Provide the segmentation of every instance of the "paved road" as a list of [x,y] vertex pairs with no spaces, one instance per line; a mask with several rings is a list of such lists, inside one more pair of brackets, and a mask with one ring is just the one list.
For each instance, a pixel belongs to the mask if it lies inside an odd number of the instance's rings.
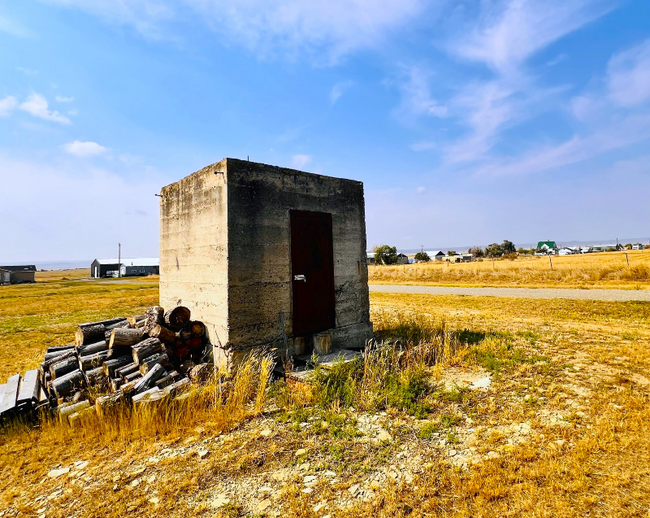
[[553,299],[597,300],[606,301],[650,301],[650,290],[591,289],[541,288],[537,289],[525,288],[499,288],[487,287],[483,288],[461,287],[426,286],[388,285],[370,285],[370,292],[383,292],[421,294],[448,295],[485,296],[522,298]]

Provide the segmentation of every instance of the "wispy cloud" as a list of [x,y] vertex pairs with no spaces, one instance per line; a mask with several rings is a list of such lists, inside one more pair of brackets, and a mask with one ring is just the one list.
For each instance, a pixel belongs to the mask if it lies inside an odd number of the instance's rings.
[[312,158],[310,155],[302,154],[297,154],[292,156],[292,167],[297,168],[295,169],[300,169],[304,167],[309,163],[311,162]]
[[608,65],[608,81],[609,96],[618,106],[631,107],[642,103],[650,99],[650,38],[637,46],[613,56]]
[[26,75],[32,76],[34,75],[38,75],[39,72],[36,70],[29,69],[22,67],[17,67],[17,70],[25,74]]
[[165,23],[185,17],[188,12],[193,13],[216,32],[227,34],[231,39],[261,55],[275,54],[279,52],[291,55],[302,52],[310,54],[323,63],[335,62],[347,53],[364,48],[373,48],[385,41],[391,32],[402,27],[423,11],[427,5],[426,0],[331,0],[327,1],[285,0],[183,0],[176,2],[169,0],[132,0],[128,2],[109,0],[41,0],[61,6],[78,8],[112,22],[133,26],[138,31],[148,37],[169,37]]
[[617,123],[604,124],[585,136],[577,135],[559,145],[532,150],[517,158],[495,158],[490,163],[479,168],[475,173],[479,176],[518,176],[534,174],[578,163],[614,150],[623,149],[633,144],[650,139],[650,114],[629,116]]
[[16,98],[12,96],[7,96],[0,100],[0,117],[5,117],[9,116],[12,111],[19,105]]
[[402,95],[402,99],[400,104],[397,109],[398,116],[405,111],[417,115],[422,115],[445,118],[448,114],[448,108],[432,98],[431,93],[430,81],[432,73],[421,67],[415,66],[408,67],[402,66],[402,76],[398,82]]
[[107,148],[95,142],[89,141],[81,141],[75,140],[75,141],[68,143],[63,146],[64,150],[69,154],[80,157],[90,157],[104,154],[107,150]]
[[603,15],[614,6],[614,1],[598,0],[509,0],[483,3],[478,23],[468,34],[454,40],[449,47],[452,52],[467,59],[482,62],[502,74],[518,73],[517,68],[535,53],[568,34]]
[[330,102],[333,106],[338,100],[354,83],[353,81],[349,80],[348,81],[344,81],[336,83],[332,88],[330,92]]
[[55,122],[62,124],[69,124],[71,123],[70,119],[59,113],[58,111],[49,109],[47,98],[39,94],[34,93],[29,96],[27,100],[20,105],[20,109],[38,118]]
[[64,103],[68,103],[73,101],[74,99],[74,97],[68,97],[60,96],[56,96],[55,99],[57,102]]
[[13,36],[22,38],[33,37],[34,33],[16,19],[10,18],[5,15],[0,14],[0,31]]

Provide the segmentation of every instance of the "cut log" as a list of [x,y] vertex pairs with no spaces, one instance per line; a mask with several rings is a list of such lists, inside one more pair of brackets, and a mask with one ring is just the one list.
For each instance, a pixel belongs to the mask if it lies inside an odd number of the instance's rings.
[[164,352],[160,353],[157,353],[148,357],[141,361],[139,368],[141,374],[145,375],[152,369],[154,365],[159,364],[165,366],[169,364],[169,360],[168,355]]
[[132,400],[133,404],[137,406],[150,402],[159,400],[165,396],[158,387],[155,386],[147,390],[133,395]]
[[172,309],[165,313],[164,317],[164,321],[167,327],[173,330],[177,331],[184,327],[190,320],[190,311],[187,307],[183,306],[178,306]]
[[134,372],[139,372],[139,366],[132,361],[128,364],[115,370],[115,376],[124,379],[125,376]]
[[79,326],[75,332],[75,345],[78,347],[85,344],[89,344],[104,340],[104,335],[106,331],[104,324],[98,324],[88,325],[84,327]]
[[132,353],[134,362],[139,365],[141,360],[155,353],[164,351],[164,348],[161,342],[158,338],[149,338],[133,346],[133,351]]
[[87,400],[85,400],[80,402],[68,405],[64,405],[59,408],[57,413],[61,422],[67,422],[67,417],[75,413],[90,407],[90,402]]
[[103,321],[79,324],[75,333],[75,345],[78,347],[82,345],[99,342],[105,338],[104,333],[108,330],[110,330],[124,322],[128,323],[124,317],[117,318]]
[[92,369],[102,366],[108,355],[108,350],[85,356],[80,356],[78,362],[79,366],[82,371],[86,371]]
[[87,371],[84,373],[87,385],[87,386],[92,387],[97,385],[101,385],[106,379],[103,367],[98,367]]
[[103,416],[120,405],[124,398],[123,392],[119,391],[100,397],[95,400],[95,406],[96,412],[99,416]]
[[134,328],[139,329],[143,329],[144,331],[147,321],[145,320],[141,320],[136,322],[135,323],[133,326]]
[[142,374],[137,369],[136,371],[124,376],[123,378],[125,383],[129,383],[139,379],[142,378]]
[[100,352],[108,350],[108,344],[104,339],[95,343],[91,344],[82,345],[77,348],[77,353],[81,356],[86,356]]
[[204,323],[200,321],[193,321],[189,323],[190,334],[194,338],[203,338],[206,332],[206,328]]
[[40,370],[44,373],[49,371],[49,367],[53,364],[57,362],[72,356],[75,357],[77,356],[76,350],[69,351],[64,351],[58,356],[52,357],[45,359],[41,365]]
[[153,306],[146,311],[146,324],[145,329],[155,324],[164,324],[164,310],[159,306]]
[[148,333],[149,337],[158,338],[161,342],[168,343],[174,343],[177,338],[177,334],[174,332],[159,324],[154,324],[149,328]]
[[129,346],[125,347],[122,347],[110,349],[108,350],[108,354],[106,358],[107,360],[119,358],[125,356],[132,357],[132,348]]
[[115,348],[131,346],[136,344],[142,341],[143,334],[143,330],[126,328],[118,328],[111,331],[108,348],[112,349]]
[[76,354],[71,354],[67,356],[59,361],[52,363],[49,367],[49,369],[51,380],[54,380],[64,375],[77,370],[79,366]]
[[122,384],[123,384],[123,380],[120,378],[112,378],[109,383],[111,391],[113,392],[118,391]]
[[164,389],[164,392],[168,392],[172,397],[177,397],[190,387],[191,384],[189,378],[182,378],[182,379],[169,386]]
[[110,326],[106,326],[107,331],[108,330],[117,329],[127,329],[131,327],[129,322],[127,321],[129,320],[125,320]]
[[117,377],[114,372],[118,369],[132,363],[132,356],[123,356],[113,359],[108,359],[104,362],[103,366],[103,370],[104,374],[110,378],[114,378]]
[[145,376],[136,383],[133,390],[136,394],[152,388],[157,380],[166,375],[166,371],[160,364],[156,364]]
[[174,377],[169,374],[168,375],[161,378],[157,381],[156,380],[155,386],[159,388],[159,389],[163,389],[168,386],[172,385],[175,381]]
[[135,326],[137,322],[141,321],[146,320],[147,315],[145,314],[141,314],[130,317],[127,318],[127,319],[130,325]]
[[66,351],[74,350],[75,346],[74,344],[68,344],[70,345],[54,346],[47,347],[46,354]]
[[53,379],[51,383],[53,392],[57,398],[62,398],[71,394],[75,390],[84,386],[84,376],[82,370],[75,370],[56,379]]

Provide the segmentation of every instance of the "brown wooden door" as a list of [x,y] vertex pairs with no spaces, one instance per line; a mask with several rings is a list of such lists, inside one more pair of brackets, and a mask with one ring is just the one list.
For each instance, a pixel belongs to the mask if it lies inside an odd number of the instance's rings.
[[331,213],[300,211],[290,211],[291,231],[291,249],[293,300],[293,336],[303,336],[335,327],[335,306],[332,219]]

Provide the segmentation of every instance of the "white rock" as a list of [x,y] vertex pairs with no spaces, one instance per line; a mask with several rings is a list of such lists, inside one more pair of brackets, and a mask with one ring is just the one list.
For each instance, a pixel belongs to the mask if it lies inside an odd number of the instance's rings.
[[308,475],[310,476],[305,476],[303,481],[306,484],[315,482],[317,480],[317,476],[313,475]]
[[306,455],[308,452],[308,450],[303,448],[302,449],[298,449],[295,453],[295,456],[298,457]]
[[458,452],[456,450],[452,449],[453,450],[449,450],[448,453],[449,456],[452,457],[456,455],[457,455]]
[[221,494],[219,495],[218,495],[210,501],[210,506],[216,508],[220,507],[229,503],[230,503],[230,498],[228,498],[226,494]]
[[491,384],[491,379],[489,376],[482,378],[473,382],[470,386],[471,389],[488,388]]
[[198,457],[201,459],[203,459],[209,456],[210,455],[210,451],[205,449],[203,450],[199,450],[197,453]]
[[313,491],[313,488],[309,487],[302,489],[302,493],[309,494]]
[[380,429],[376,437],[380,442],[387,442],[392,440],[392,438],[391,434],[384,429]]
[[358,484],[354,484],[348,488],[348,492],[353,496],[355,496],[358,492],[360,488],[360,485]]
[[260,432],[260,436],[264,437],[268,437],[272,435],[273,431],[269,429],[265,429]]

